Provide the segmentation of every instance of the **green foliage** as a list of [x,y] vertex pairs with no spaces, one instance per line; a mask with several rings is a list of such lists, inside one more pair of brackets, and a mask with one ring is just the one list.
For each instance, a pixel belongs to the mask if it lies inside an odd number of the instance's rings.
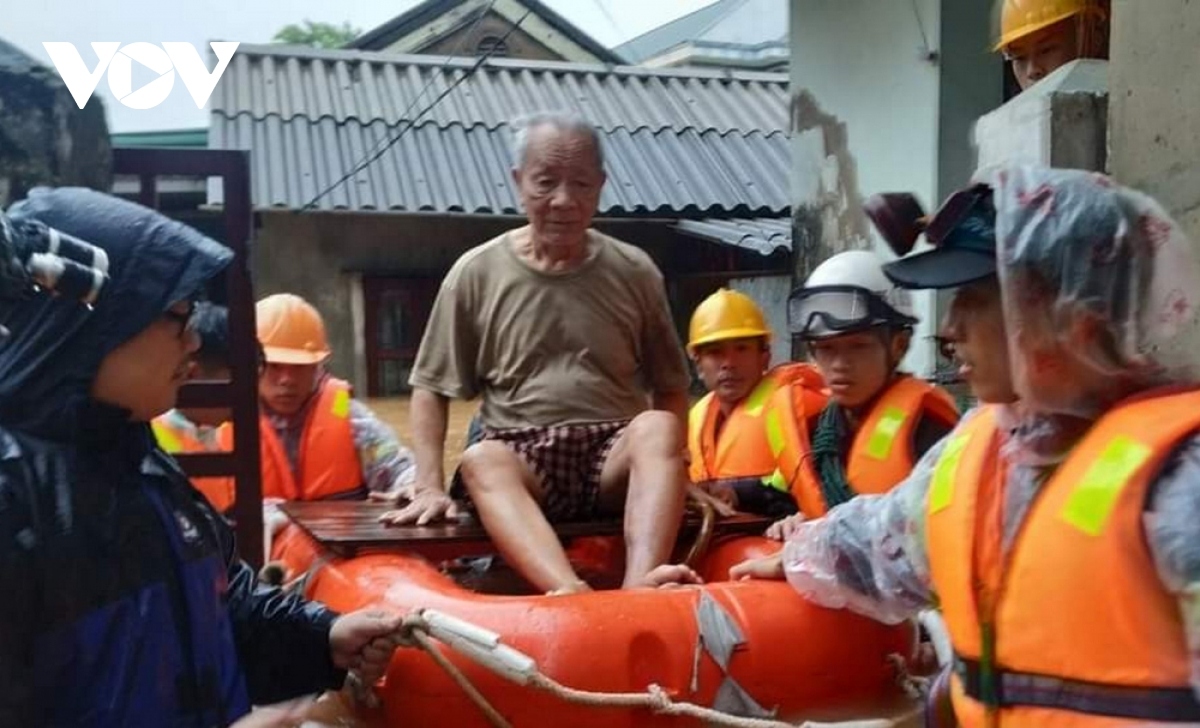
[[306,19],[300,24],[289,24],[278,31],[273,38],[273,42],[295,45],[303,45],[319,48],[334,49],[342,47],[361,34],[361,30],[352,27],[348,21],[339,26],[330,23],[316,22]]

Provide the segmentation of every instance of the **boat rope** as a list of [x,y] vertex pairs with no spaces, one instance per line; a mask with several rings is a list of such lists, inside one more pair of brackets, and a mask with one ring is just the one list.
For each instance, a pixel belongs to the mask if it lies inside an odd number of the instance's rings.
[[[403,645],[422,649],[456,683],[487,718],[494,728],[512,728],[510,724],[460,669],[445,656],[435,643],[435,639],[502,677],[519,685],[539,689],[567,702],[581,705],[610,708],[643,708],[662,715],[689,717],[727,728],[797,728],[796,724],[778,720],[737,716],[687,702],[673,700],[661,686],[652,683],[643,693],[616,693],[580,690],[561,684],[540,671],[532,658],[500,642],[499,635],[463,620],[429,609],[413,611],[402,623],[400,638]],[[799,728],[892,728],[913,718],[919,707],[910,714],[894,719],[877,719],[826,723],[804,722]],[[907,672],[902,670],[897,677],[907,676]]]

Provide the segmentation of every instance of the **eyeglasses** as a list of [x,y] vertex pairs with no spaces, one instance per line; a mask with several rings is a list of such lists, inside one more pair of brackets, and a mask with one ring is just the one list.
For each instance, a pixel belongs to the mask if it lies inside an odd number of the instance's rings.
[[179,336],[184,336],[190,328],[196,308],[195,301],[188,301],[186,311],[178,311],[170,308],[163,312],[162,316],[171,321],[178,323],[180,327]]

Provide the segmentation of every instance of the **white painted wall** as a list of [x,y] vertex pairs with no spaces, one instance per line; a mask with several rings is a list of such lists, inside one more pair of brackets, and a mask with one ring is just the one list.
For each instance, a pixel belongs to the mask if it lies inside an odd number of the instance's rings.
[[[921,26],[932,47],[937,48],[941,0],[918,0],[914,3],[895,0],[791,0],[791,85],[793,95],[802,89],[812,94],[821,110],[845,124],[849,152],[854,161],[858,187],[863,199],[876,192],[913,191],[928,208],[936,200],[939,90],[939,67],[925,59]],[[933,315],[933,296],[923,293],[915,297],[918,314],[922,321],[906,366],[921,375],[930,372],[934,364],[929,347],[920,345],[931,333],[929,322]],[[794,184],[798,190],[811,189],[803,178]],[[887,250],[877,239],[876,248],[886,256]]]
[[[809,91],[822,111],[844,124],[853,170],[841,170],[840,175],[853,174],[859,198],[845,203],[857,206],[871,194],[893,191],[912,191],[929,211],[951,190],[967,182],[973,163],[969,128],[975,117],[1000,102],[1002,90],[1001,61],[988,50],[990,0],[790,0],[791,92]],[[920,322],[906,368],[924,376],[932,372],[936,362],[930,336],[935,332],[937,312],[933,293],[921,293],[915,297]],[[799,204],[813,191],[811,141],[794,136],[793,194]],[[886,257],[892,256],[876,235],[875,246]]]
[[729,288],[745,294],[754,300],[764,312],[773,335],[771,346],[771,365],[789,361],[791,353],[791,344],[787,321],[787,301],[792,289],[791,276],[759,276],[753,277],[731,279]]

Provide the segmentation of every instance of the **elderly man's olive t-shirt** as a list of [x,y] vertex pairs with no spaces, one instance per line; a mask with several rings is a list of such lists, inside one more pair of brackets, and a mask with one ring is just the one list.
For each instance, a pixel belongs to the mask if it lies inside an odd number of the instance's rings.
[[607,422],[632,418],[649,407],[651,392],[682,391],[690,384],[686,361],[670,315],[661,274],[645,252],[596,231],[589,231],[590,258],[577,269],[559,274],[538,272],[520,260],[505,234],[467,252],[454,265],[442,283],[422,340],[409,384],[450,397],[469,399],[482,394],[482,421],[488,427],[503,428]]

